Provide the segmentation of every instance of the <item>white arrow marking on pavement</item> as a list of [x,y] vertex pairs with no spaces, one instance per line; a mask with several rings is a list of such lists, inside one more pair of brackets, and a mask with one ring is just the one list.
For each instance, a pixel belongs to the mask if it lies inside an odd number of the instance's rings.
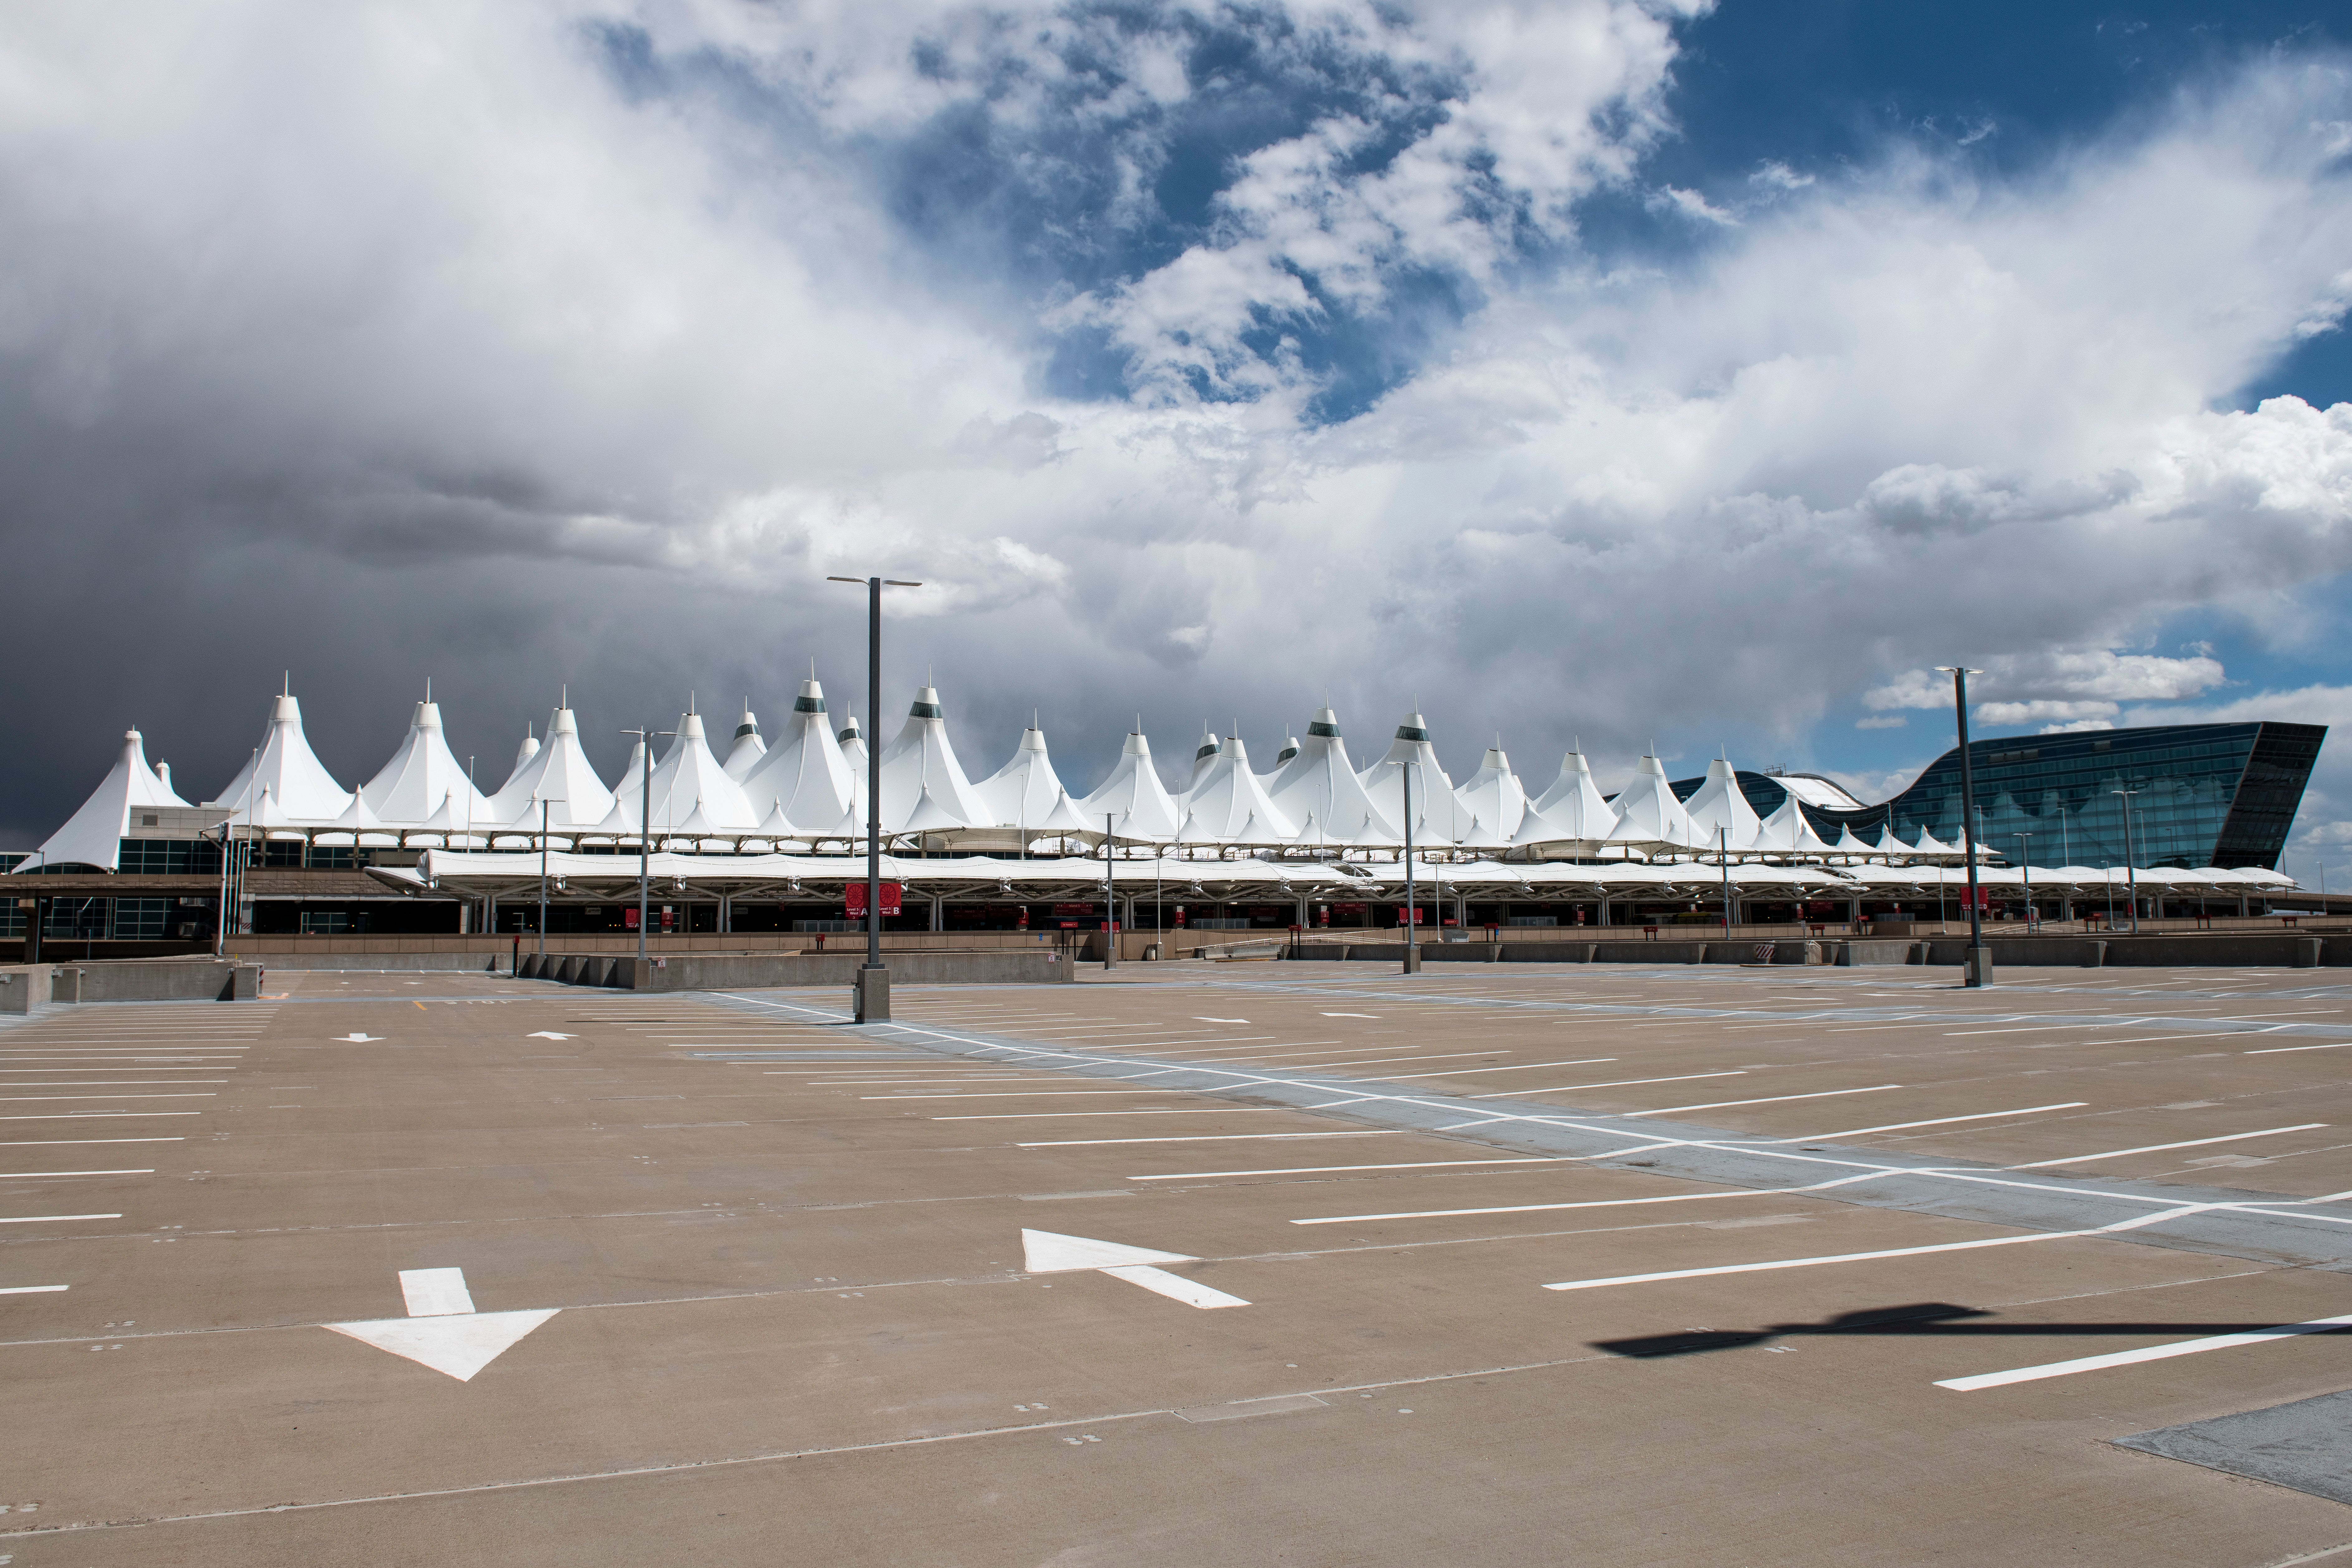
[[460,1268],[403,1270],[399,1275],[408,1318],[325,1324],[321,1326],[466,1382],[561,1310],[557,1309],[477,1313]]
[[356,1043],[365,1043],[383,1038],[379,1037],[373,1037],[362,1032],[355,1032],[346,1036],[334,1037],[339,1041]]
[[1151,1266],[1161,1263],[1198,1261],[1192,1256],[1024,1228],[1024,1268],[1031,1273],[1098,1271],[1198,1308],[1210,1309],[1245,1306],[1251,1302]]
[[550,1031],[537,1031],[525,1037],[544,1038],[555,1041],[562,1041],[576,1037],[576,1035]]

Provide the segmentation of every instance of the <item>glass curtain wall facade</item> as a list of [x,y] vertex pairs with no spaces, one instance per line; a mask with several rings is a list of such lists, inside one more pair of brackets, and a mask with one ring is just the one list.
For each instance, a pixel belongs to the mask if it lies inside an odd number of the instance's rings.
[[[2168,726],[1971,742],[1979,842],[2014,864],[2025,833],[2032,863],[2044,866],[2276,867],[2327,728],[2265,722]],[[1856,812],[1800,805],[1818,833],[1832,844],[1849,825],[1857,837],[1873,842],[1890,825],[1897,839],[1915,843],[1923,830],[1948,845],[1960,840],[1959,753],[1954,747],[1892,800]],[[1760,816],[1778,808],[1788,792],[1771,774],[1739,773],[1742,791]],[[1673,786],[1685,800],[1704,781],[1694,778]],[[2124,811],[2132,811],[2128,857]]]

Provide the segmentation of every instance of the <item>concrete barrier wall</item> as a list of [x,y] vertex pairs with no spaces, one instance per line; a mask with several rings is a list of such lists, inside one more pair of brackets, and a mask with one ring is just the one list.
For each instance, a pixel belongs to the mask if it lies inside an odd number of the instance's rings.
[[1830,944],[1832,950],[1829,962],[1837,966],[1867,966],[1908,964],[1918,962],[1918,944],[1906,940],[1858,939]]
[[246,961],[260,967],[274,970],[374,972],[431,972],[509,973],[511,962],[511,950],[502,948],[493,952],[419,952],[347,950],[300,950],[254,954]]
[[211,961],[139,960],[101,964],[65,965],[52,967],[49,987],[51,1001],[86,1003],[181,1000],[251,1000],[258,994],[259,970],[257,966],[226,964]]
[[0,1014],[26,1014],[49,1002],[51,965],[42,965],[0,967]]
[[[660,960],[614,959],[601,955],[550,955],[548,977],[563,984],[656,992],[809,986],[849,986],[865,956],[861,952],[835,953],[673,954]],[[898,952],[885,955],[892,986],[919,984],[1053,984],[1072,982],[1077,966],[1050,952],[1013,949],[968,952]]]

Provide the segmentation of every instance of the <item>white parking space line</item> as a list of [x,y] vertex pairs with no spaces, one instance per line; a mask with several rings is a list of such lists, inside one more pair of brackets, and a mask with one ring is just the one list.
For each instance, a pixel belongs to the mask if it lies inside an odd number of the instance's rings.
[[2306,1334],[2322,1333],[2352,1325],[2352,1313],[2265,1329],[2203,1338],[2000,1372],[1937,1381],[1935,1386],[1962,1393],[2178,1357],[2240,1346],[2268,1342]]
[[1898,1083],[1850,1089],[1771,1097],[1759,1099],[1685,1105],[1620,1113],[1628,1117],[1662,1115],[1683,1111],[1706,1110],[1879,1092],[1906,1088]]
[[1848,1177],[1804,1187],[1768,1189],[1734,1189],[1717,1192],[1669,1194],[1639,1198],[1595,1200],[1307,1217],[1289,1220],[1288,1224],[1300,1226],[1387,1221],[1653,1205],[1665,1204],[1766,1197],[1788,1197],[1864,1178]]
[[152,1168],[133,1170],[99,1170],[18,1173],[0,1173],[0,1180],[12,1179],[109,1176],[155,1173]]
[[[1455,1069],[1412,1075],[1377,1075],[1372,1081],[1384,1082],[1400,1082],[1430,1078],[1442,1078],[1544,1069],[1574,1065],[1598,1065],[1620,1059],[1612,1057],[1496,1067]],[[1549,1092],[1544,1090],[1523,1092]]]
[[106,1214],[86,1214],[30,1216],[9,1216],[0,1217],[0,1224],[55,1223],[77,1221],[118,1219],[123,1216],[119,1213]]
[[217,1098],[214,1092],[193,1093],[89,1096],[13,1096],[0,1097],[0,1104],[10,1103],[57,1102],[99,1100],[115,1101],[178,1098]]
[[1729,1069],[1722,1071],[1628,1080],[1609,1080],[1574,1085],[1488,1092],[1466,1097],[1472,1100],[1513,1097],[1530,1094],[1562,1093],[1583,1089],[1712,1079],[1728,1076],[1745,1076],[1747,1069]]
[[1114,1139],[1095,1139],[1020,1142],[1013,1147],[1027,1148],[1150,1144],[1178,1142],[1290,1140],[1404,1135],[1403,1130],[1381,1129],[1346,1131],[1202,1135]]
[[2017,1110],[1940,1118],[1909,1122],[1848,1129],[1798,1137],[1771,1140],[1774,1143],[1804,1143],[1838,1138],[2044,1112],[2061,1110],[2084,1108],[2088,1102],[2063,1102]]
[[1197,1091],[1183,1089],[1140,1088],[1100,1090],[1046,1089],[998,1091],[992,1090],[941,1094],[872,1096],[858,1097],[861,1101],[965,1100],[982,1098],[1040,1098],[1082,1096],[1118,1096],[1192,1094]]
[[1277,1110],[1292,1110],[1290,1107],[1234,1107],[1196,1110],[1160,1110],[1023,1113],[980,1113],[952,1116],[933,1116],[930,1120],[941,1121],[954,1121],[976,1120],[1055,1119],[1082,1117],[1203,1115],[1263,1113]]
[[46,1113],[36,1115],[15,1115],[0,1117],[0,1121],[20,1121],[40,1120],[81,1119],[124,1119],[135,1117],[187,1116],[201,1115],[200,1111],[188,1110],[184,1111],[128,1112],[89,1112]]
[[50,1285],[47,1286],[36,1286],[0,1288],[0,1295],[61,1292],[68,1290],[70,1287],[64,1285]]
[[2327,1050],[2352,1047],[2352,1042],[2332,1042],[2287,1047],[2269,1047],[2260,1050],[2239,1053],[2245,1056],[2318,1050]]
[[2013,1170],[2026,1170],[2116,1158],[2137,1154],[2209,1145],[2321,1129],[2330,1124],[2310,1123],[2201,1139],[2095,1152],[2084,1155],[2044,1160],[2007,1167]]
[[1491,1160],[1464,1160],[1205,1172],[1128,1176],[1122,1179],[1132,1181],[1171,1181],[1205,1178],[1339,1173],[1354,1171],[1392,1171],[1467,1166],[1502,1166],[1536,1163],[1556,1163],[1574,1157],[1529,1157],[1504,1155]]
[[29,1147],[79,1146],[124,1143],[141,1143],[152,1142],[176,1142],[186,1141],[183,1136],[133,1138],[25,1141],[0,1142],[0,1147]]

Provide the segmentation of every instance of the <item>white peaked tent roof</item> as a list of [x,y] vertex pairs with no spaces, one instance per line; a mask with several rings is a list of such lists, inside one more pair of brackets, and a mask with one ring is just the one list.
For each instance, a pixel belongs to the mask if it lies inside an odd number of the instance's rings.
[[747,700],[741,718],[734,731],[731,748],[725,760],[724,770],[730,777],[741,783],[768,749],[759,731],[758,721]]
[[1923,825],[1912,847],[1913,853],[1923,858],[1933,857],[1946,857],[1965,858],[1958,846],[1946,844],[1937,839]]
[[1333,709],[1318,709],[1304,742],[1294,742],[1297,751],[1277,772],[1266,793],[1277,808],[1300,825],[1301,843],[1311,846],[1324,840],[1346,843],[1400,843],[1402,831],[1380,812],[1350,763]]
[[669,751],[656,766],[651,782],[651,820],[654,832],[683,831],[683,825],[699,810],[709,832],[749,832],[759,820],[741,785],[729,776],[709,748],[701,715],[689,710],[680,720]]
[[1909,856],[1912,852],[1912,847],[1896,838],[1893,833],[1890,820],[1883,828],[1878,839],[1871,847],[1871,853],[1892,856]]
[[1241,835],[1255,820],[1255,831],[1265,837],[1247,841],[1260,843],[1286,842],[1296,838],[1298,828],[1271,800],[1256,774],[1251,773],[1245,743],[1236,735],[1225,737],[1185,799],[1188,812],[1202,832],[1228,842],[1244,842]]
[[[1462,814],[1482,825],[1487,837],[1500,844],[1507,844],[1519,827],[1527,809],[1527,796],[1521,782],[1512,771],[1505,752],[1498,745],[1484,753],[1479,772],[1454,792]],[[1470,844],[1466,826],[1459,841]]]
[[[499,824],[536,829],[540,819],[539,802],[546,801],[549,828],[587,829],[598,826],[614,809],[615,795],[600,779],[581,746],[575,712],[567,706],[553,710],[547,739],[488,803],[488,819]],[[639,758],[633,752],[629,783],[642,782],[635,769]]]
[[1208,773],[1221,748],[1220,742],[1212,727],[1204,723],[1203,733],[1196,747],[1190,773],[1179,798],[1189,795]]
[[1054,808],[1057,798],[1067,795],[1051,763],[1043,730],[1034,726],[1024,731],[1013,758],[996,773],[974,786],[988,812],[987,826],[1023,827],[1039,825]]
[[856,777],[861,781],[865,780],[869,753],[864,731],[855,714],[846,717],[843,728],[836,732],[836,743]]
[[1147,737],[1139,731],[1127,735],[1120,758],[1110,775],[1091,794],[1073,805],[1080,820],[1115,818],[1119,837],[1150,841],[1164,841],[1175,837],[1184,819],[1180,805],[1163,786],[1153,764]]
[[526,740],[520,744],[514,763],[505,784],[501,784],[499,793],[503,793],[507,785],[521,773],[541,749],[541,742],[527,723]]
[[85,864],[110,870],[118,868],[120,844],[128,828],[131,811],[137,807],[187,806],[145,761],[142,734],[134,729],[126,731],[116,763],[79,809],[41,846],[37,858],[26,861],[19,869],[36,869],[43,866]]
[[1607,842],[1629,847],[1698,847],[1690,817],[1669,786],[1661,760],[1651,754],[1640,758],[1634,777],[1616,797],[1618,818]]
[[1787,791],[1780,805],[1761,820],[1752,847],[1762,853],[1794,854],[1798,853],[1830,854],[1830,847],[1822,840],[1801,811],[1800,800],[1794,791]]
[[1260,783],[1270,793],[1276,779],[1300,751],[1300,742],[1297,736],[1286,732],[1285,742],[1278,750],[1272,767],[1266,772],[1257,775]]
[[1865,855],[1873,852],[1872,847],[1855,836],[1850,824],[1841,824],[1840,837],[1831,849],[1835,853],[1855,855]]
[[338,784],[312,752],[304,735],[299,703],[289,693],[282,693],[274,700],[268,736],[258,752],[217,796],[202,804],[240,813],[251,808],[265,789],[287,820],[332,821],[349,806],[352,794]]
[[612,789],[616,807],[625,804],[630,814],[629,822],[637,823],[638,804],[643,795],[648,756],[648,742],[641,735],[634,742],[628,757]]
[[1754,849],[1760,820],[1738,784],[1735,770],[1726,758],[1710,760],[1704,783],[1684,805],[1698,847],[1727,849],[1733,853]]
[[742,778],[745,793],[754,810],[768,815],[780,808],[797,832],[830,827],[852,814],[863,818],[864,774],[853,765],[832,730],[820,682],[813,679],[803,682],[787,728]]
[[[1028,824],[1029,831],[1065,835],[1082,835],[1089,832],[1086,816],[1064,791],[1059,793],[1042,818]],[[1098,839],[1101,836],[1101,827],[1090,830]],[[1125,837],[1125,829],[1122,824],[1119,834]]]
[[479,794],[446,746],[438,706],[428,699],[415,705],[410,729],[394,755],[358,792],[381,822],[396,826],[420,825],[435,815],[446,799],[457,801],[457,813],[464,820],[486,824],[496,820],[487,798]]
[[[902,731],[883,752],[880,758],[880,820],[884,832],[933,831],[950,827],[991,825],[992,814],[959,763],[949,738],[936,689],[928,685],[919,689]],[[916,828],[911,825],[923,795],[928,791],[938,812],[950,819],[936,827]]]
[[918,834],[950,831],[968,825],[941,805],[926,783],[920,788],[915,805],[901,826],[894,831],[908,834]]
[[1579,751],[1565,752],[1559,774],[1541,796],[1529,803],[1527,814],[1512,841],[1514,845],[1559,844],[1596,847],[1606,840],[1617,819],[1617,812],[1601,795],[1585,756]]
[[1422,714],[1412,711],[1399,727],[1387,754],[1359,774],[1359,781],[1382,818],[1402,831],[1404,825],[1403,800],[1407,765],[1412,768],[1413,837],[1418,847],[1437,839],[1457,841],[1469,828],[1472,814],[1460,810],[1451,779],[1439,763]]

